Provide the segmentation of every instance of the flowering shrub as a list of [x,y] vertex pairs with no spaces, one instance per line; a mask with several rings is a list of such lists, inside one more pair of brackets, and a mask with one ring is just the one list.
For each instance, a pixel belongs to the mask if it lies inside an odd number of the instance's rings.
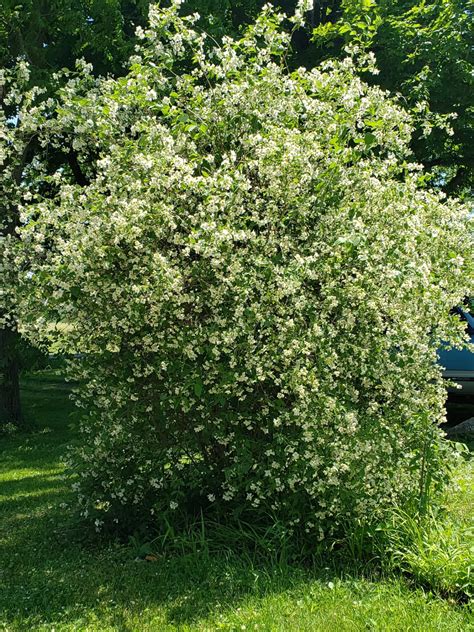
[[[430,481],[442,478],[442,441],[436,425],[442,418],[445,393],[435,355],[439,339],[461,343],[462,327],[448,312],[466,293],[471,277],[466,209],[423,187],[423,173],[409,161],[410,118],[386,93],[361,81],[357,73],[373,66],[370,57],[327,64],[317,69],[288,71],[285,62],[291,36],[281,28],[284,18],[268,6],[242,39],[213,46],[192,27],[196,17],[180,18],[176,0],[169,9],[151,8],[149,29],[142,33],[143,44],[124,79],[93,80],[86,66],[60,90],[51,115],[45,115],[49,102],[23,112],[43,146],[72,144],[87,182],[75,185],[67,168],[42,176],[51,186],[23,191],[21,241],[8,240],[4,258],[13,257],[18,274],[16,296],[21,327],[31,339],[61,351],[84,354],[72,369],[83,385],[76,398],[84,410],[81,445],[74,450],[71,461],[81,511],[99,526],[197,506],[226,513],[275,514],[289,526],[317,537],[334,536],[347,522],[374,519],[393,505],[417,501]],[[302,10],[292,20],[298,25]]]

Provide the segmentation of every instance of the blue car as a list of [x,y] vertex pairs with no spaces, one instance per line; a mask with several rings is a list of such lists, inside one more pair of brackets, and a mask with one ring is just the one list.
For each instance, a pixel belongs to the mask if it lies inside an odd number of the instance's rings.
[[[468,349],[459,350],[455,349],[450,350],[441,348],[438,353],[440,365],[444,368],[443,377],[457,383],[461,387],[460,389],[450,388],[448,390],[459,395],[474,396],[474,352]],[[459,314],[462,320],[466,322],[467,332],[469,335],[472,343],[474,343],[474,316],[470,313],[458,307],[454,311]],[[473,299],[469,299],[472,306]]]

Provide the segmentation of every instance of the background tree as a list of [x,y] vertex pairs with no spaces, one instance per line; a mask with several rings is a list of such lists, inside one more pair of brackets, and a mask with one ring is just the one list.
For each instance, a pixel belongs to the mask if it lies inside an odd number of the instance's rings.
[[[470,0],[348,0],[342,0],[336,11],[328,7],[323,23],[315,29],[314,36],[321,58],[335,55],[348,43],[358,44],[375,52],[380,73],[367,79],[393,92],[402,93],[408,107],[419,114],[419,123],[411,144],[417,160],[436,175],[433,183],[450,194],[471,195],[474,181],[474,110],[472,103],[474,88],[474,2]],[[449,126],[438,125],[445,116],[449,117]]]

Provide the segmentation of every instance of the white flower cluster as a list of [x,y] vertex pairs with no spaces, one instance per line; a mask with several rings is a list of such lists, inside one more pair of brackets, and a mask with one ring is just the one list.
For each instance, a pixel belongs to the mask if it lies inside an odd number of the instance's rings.
[[[426,446],[439,455],[440,438],[435,424],[443,417],[444,391],[435,355],[439,339],[461,342],[461,328],[447,313],[468,290],[472,275],[467,211],[460,205],[419,187],[419,169],[409,163],[410,119],[386,93],[361,81],[351,59],[310,71],[301,68],[290,73],[274,59],[285,40],[279,29],[280,19],[268,8],[243,39],[209,50],[188,19],[177,17],[177,2],[168,10],[153,9],[153,22],[127,76],[95,83],[88,74],[72,79],[59,94],[54,117],[35,116],[39,141],[59,145],[71,137],[89,184],[80,187],[67,169],[54,173],[54,196],[32,188],[32,200],[24,202],[20,240],[10,240],[5,257],[18,272],[16,296],[22,329],[36,342],[82,356],[72,367],[82,386],[76,400],[84,408],[83,443],[72,453],[71,466],[78,474],[76,487],[83,514],[93,516],[96,526],[194,506],[277,514],[291,527],[320,538],[333,533],[352,520],[371,520],[393,504],[415,499],[426,467]],[[430,467],[439,472],[440,462],[433,460]]]
[[294,15],[291,19],[295,26],[303,26],[305,22],[305,14],[310,11],[314,9],[314,4],[313,0],[298,0]]

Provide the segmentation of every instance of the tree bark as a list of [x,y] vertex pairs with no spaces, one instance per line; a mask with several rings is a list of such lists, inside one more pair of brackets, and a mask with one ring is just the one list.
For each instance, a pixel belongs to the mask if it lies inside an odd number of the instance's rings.
[[18,333],[12,329],[0,329],[0,430],[7,424],[13,424],[19,427],[23,422],[23,418],[21,408],[19,377],[18,348]]
[[[12,327],[0,328],[0,431],[8,422],[20,427],[23,422],[20,394],[20,366],[18,350],[19,335],[13,323]],[[0,235],[13,235],[15,230],[19,223],[19,216],[18,209],[9,202],[7,197],[0,208],[0,219],[4,212],[4,225],[0,232]],[[15,167],[12,172],[13,181],[19,186],[25,166],[32,159],[36,140],[36,134],[32,134],[27,141]],[[0,95],[0,105],[3,105],[4,91]]]

